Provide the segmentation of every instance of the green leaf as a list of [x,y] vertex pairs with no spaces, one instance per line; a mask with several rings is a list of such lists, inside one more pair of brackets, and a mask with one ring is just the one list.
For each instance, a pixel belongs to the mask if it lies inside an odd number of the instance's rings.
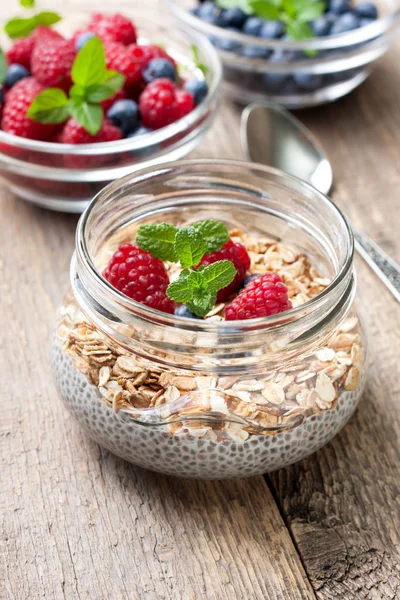
[[25,8],[33,8],[35,3],[35,0],[20,0],[20,5]]
[[252,14],[252,11],[249,0],[216,0],[215,4],[220,8],[225,8],[223,9],[232,8],[240,8],[245,12],[248,14]]
[[166,292],[169,298],[179,303],[188,303],[192,299],[193,295],[193,289],[189,282],[189,275],[192,273],[186,269],[180,272],[178,280],[169,284],[167,288]]
[[61,17],[57,13],[51,12],[42,12],[32,17],[28,18],[15,17],[8,21],[5,26],[4,29],[8,36],[12,39],[29,36],[38,25],[50,26],[60,21]]
[[212,309],[216,302],[216,294],[206,289],[198,288],[193,291],[193,296],[191,301],[187,303],[189,310],[198,316],[203,317]]
[[0,47],[0,83],[2,83],[5,81],[7,70],[7,63],[5,55],[2,49]]
[[174,225],[165,223],[154,225],[142,225],[138,230],[136,237],[136,242],[142,250],[149,251],[154,257],[164,261],[168,261],[177,262],[177,258],[174,247],[175,238],[178,230]]
[[183,267],[189,267],[197,265],[208,250],[208,246],[200,232],[193,227],[184,227],[177,231],[175,242],[175,252],[178,259]]
[[103,116],[103,110],[101,106],[97,104],[90,104],[83,100],[76,98],[72,98],[69,103],[69,110],[74,119],[82,125],[90,135],[94,136],[98,133],[101,127]]
[[296,21],[290,21],[287,25],[287,33],[292,39],[297,40],[305,40],[309,39],[313,37],[313,33],[311,27],[308,23],[303,23]]
[[208,290],[215,293],[229,285],[235,277],[237,272],[235,267],[231,261],[227,260],[222,260],[211,264],[201,271],[203,278]]
[[282,8],[285,13],[290,17],[294,18],[296,14],[297,10],[295,2],[295,0],[282,0]]
[[200,58],[198,47],[194,44],[192,44],[191,47],[192,54],[193,58],[193,60],[197,68],[205,75],[206,75],[208,71],[208,67],[204,64],[202,62]]
[[98,103],[113,96],[116,92],[122,88],[125,82],[125,76],[115,71],[107,71],[104,83],[90,85],[85,90],[85,99],[91,103]]
[[207,220],[199,222],[193,224],[193,227],[200,232],[204,239],[207,245],[208,252],[212,252],[220,249],[229,239],[229,233],[227,228],[222,222],[215,220]]
[[69,94],[71,98],[75,98],[83,100],[87,99],[86,98],[86,87],[78,84],[74,84],[70,89]]
[[274,2],[267,0],[250,0],[250,6],[256,15],[265,19],[272,20],[279,20],[281,14],[278,6]]
[[106,74],[106,66],[105,55],[103,45],[99,38],[95,36],[88,41],[79,52],[76,57],[72,67],[71,77],[73,82],[86,88],[94,84],[99,84],[104,81]]
[[27,111],[28,117],[35,121],[46,124],[53,123],[63,123],[69,116],[68,98],[65,93],[65,92],[57,88],[48,88],[36,96]]
[[321,1],[322,2],[314,2],[310,3],[302,8],[298,11],[296,17],[296,21],[306,23],[323,15],[325,10],[325,3]]

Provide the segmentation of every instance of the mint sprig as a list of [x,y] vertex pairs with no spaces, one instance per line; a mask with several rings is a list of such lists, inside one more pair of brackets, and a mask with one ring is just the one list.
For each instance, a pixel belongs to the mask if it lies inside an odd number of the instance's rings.
[[216,302],[217,292],[231,283],[236,275],[236,269],[232,262],[225,260],[215,262],[208,266],[198,266],[204,255],[210,252],[219,250],[229,240],[229,232],[224,224],[215,220],[206,220],[181,228],[165,223],[140,226],[136,236],[136,242],[142,250],[148,251],[155,257],[163,261],[178,262],[184,267],[179,276],[178,280],[171,283],[166,290],[167,295],[176,302],[186,304],[191,311],[198,316],[203,317],[209,312]]
[[36,96],[29,108],[27,114],[32,120],[44,123],[63,123],[70,115],[78,122],[93,136],[100,130],[103,118],[103,110],[99,102],[111,97],[124,86],[125,78],[122,74],[112,70],[107,70],[103,44],[98,37],[92,37],[78,53],[72,67],[71,76],[73,83],[68,96],[63,90],[56,88],[49,88]]
[[21,17],[15,17],[9,20],[4,27],[4,30],[11,39],[15,39],[28,36],[40,25],[47,27],[53,25],[61,20],[61,16],[54,12],[45,11],[27,18]]
[[6,77],[7,71],[7,61],[3,50],[0,47],[0,84],[4,83]]
[[20,0],[20,5],[25,8],[33,8],[35,4],[35,0]]

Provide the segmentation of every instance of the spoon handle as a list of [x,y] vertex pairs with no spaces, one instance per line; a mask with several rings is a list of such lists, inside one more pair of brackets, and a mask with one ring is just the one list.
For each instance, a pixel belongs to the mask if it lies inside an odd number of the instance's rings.
[[400,302],[400,266],[390,257],[372,240],[365,233],[352,229],[356,243],[356,249],[370,267],[378,276],[390,291],[397,301]]

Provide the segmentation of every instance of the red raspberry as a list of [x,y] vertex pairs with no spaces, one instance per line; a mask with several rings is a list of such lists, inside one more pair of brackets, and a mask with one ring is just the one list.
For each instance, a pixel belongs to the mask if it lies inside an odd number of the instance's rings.
[[120,14],[106,15],[95,13],[92,16],[88,26],[88,30],[94,33],[104,40],[108,40],[121,43],[126,46],[136,42],[137,37],[135,27],[129,19]]
[[293,307],[287,296],[287,288],[283,283],[279,275],[275,273],[266,273],[253,279],[225,309],[225,316],[226,320],[243,320],[268,316],[280,313],[288,310]]
[[169,278],[165,267],[162,261],[154,257],[148,252],[141,250],[138,246],[128,243],[120,246],[117,252],[115,252],[103,274],[105,279],[124,294],[129,297],[141,303],[163,312],[174,314],[175,303],[166,296],[166,289],[169,283]]
[[63,36],[60,33],[49,27],[40,25],[36,27],[31,36],[35,41],[37,43],[41,43],[46,41],[55,40],[59,41],[64,40]]
[[31,65],[32,73],[40,83],[48,87],[58,87],[68,91],[71,84],[71,70],[76,54],[75,48],[73,44],[70,40],[46,40],[35,45],[32,55]]
[[6,103],[4,107],[1,128],[5,131],[20,137],[41,140],[46,140],[50,138],[54,130],[54,126],[42,124],[31,120],[27,115],[27,111],[30,105],[38,93],[42,92],[45,88],[37,81],[32,77],[18,81],[7,94],[6,99]]
[[126,47],[119,43],[113,42],[106,42],[104,45],[105,50],[106,64],[108,69],[115,70],[121,73],[126,77],[125,88],[131,88],[139,85],[142,81],[141,70],[141,66],[127,49]]
[[60,136],[60,142],[67,144],[79,144],[96,143],[114,141],[121,139],[121,131],[104,118],[101,128],[97,134],[93,136],[84,129],[82,125],[78,123],[75,119],[70,118],[67,122]]
[[35,44],[35,39],[32,35],[27,37],[21,38],[15,41],[10,48],[7,53],[7,60],[8,64],[19,64],[30,70],[31,58],[32,54]]
[[173,82],[168,79],[160,78],[150,83],[140,95],[139,104],[143,125],[152,129],[159,129],[176,121],[190,112],[193,108],[193,97],[185,91],[178,88]]
[[176,64],[173,58],[162,48],[158,46],[154,45],[143,45],[130,44],[127,49],[134,56],[135,60],[140,63],[142,70],[147,65],[149,61],[155,58],[163,58],[169,60],[175,67]]
[[217,302],[224,302],[233,292],[239,288],[245,278],[246,272],[250,266],[251,261],[246,249],[241,243],[234,243],[230,238],[220,250],[207,254],[201,260],[200,265],[207,266],[215,262],[222,260],[230,260],[234,265],[237,272],[235,277],[231,283],[226,287],[220,290],[217,295]]

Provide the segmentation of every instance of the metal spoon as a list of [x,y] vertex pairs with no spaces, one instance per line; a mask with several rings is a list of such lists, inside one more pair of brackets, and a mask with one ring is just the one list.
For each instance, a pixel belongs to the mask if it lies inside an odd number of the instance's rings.
[[[308,182],[324,194],[328,193],[332,185],[333,174],[330,162],[315,137],[301,122],[285,109],[277,105],[264,102],[251,104],[242,112],[241,130],[242,147],[248,159],[255,162],[275,167]],[[355,246],[358,252],[391,292],[398,302],[400,302],[400,266],[379,247],[374,241],[351,225],[355,240]]]

